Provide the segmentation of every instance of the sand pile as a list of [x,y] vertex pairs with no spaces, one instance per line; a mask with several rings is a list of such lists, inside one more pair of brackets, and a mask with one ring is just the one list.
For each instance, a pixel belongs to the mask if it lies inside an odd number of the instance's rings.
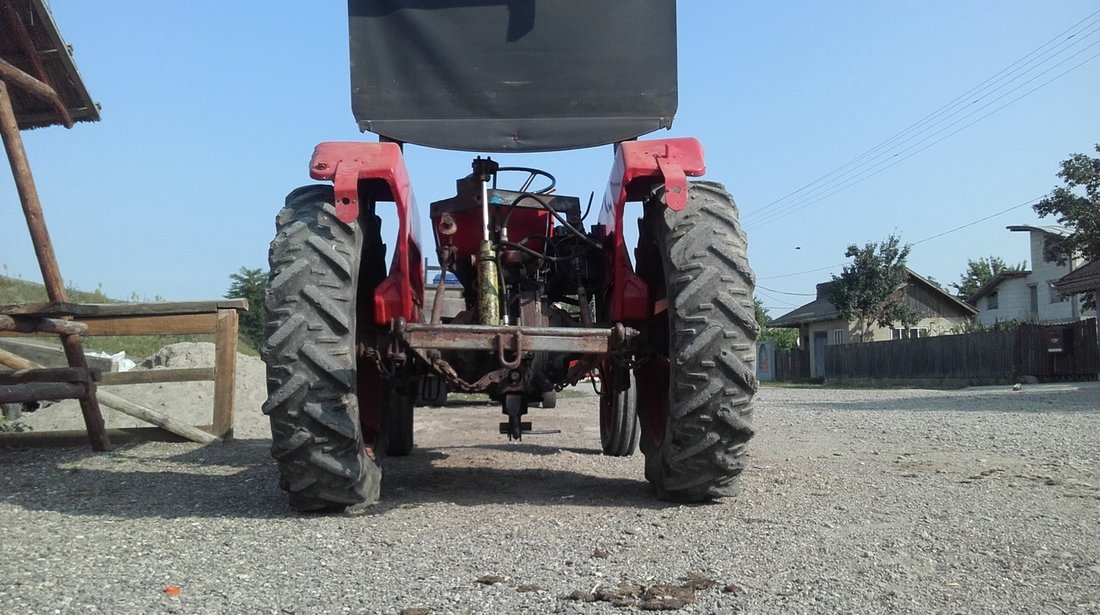
[[[99,388],[191,425],[207,425],[212,422],[213,402],[213,382],[160,383],[105,386]],[[235,392],[235,434],[237,438],[265,438],[270,436],[268,421],[259,409],[266,398],[265,365],[259,358],[238,354],[237,358]],[[140,364],[137,370],[151,370],[177,368],[210,367],[214,366],[215,348],[214,343],[179,343],[166,346]],[[47,405],[32,413],[24,413],[21,421],[36,431],[85,429],[77,400],[66,400]],[[144,426],[149,425],[101,404],[102,415],[108,428]]]

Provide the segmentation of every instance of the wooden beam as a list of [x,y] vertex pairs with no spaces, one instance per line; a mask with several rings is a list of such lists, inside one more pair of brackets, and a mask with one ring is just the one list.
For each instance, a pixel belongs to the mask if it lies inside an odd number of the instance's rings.
[[238,314],[236,310],[225,309],[218,311],[215,353],[215,379],[213,425],[215,434],[227,440],[232,439],[234,424],[234,405],[235,377],[238,335]]
[[210,334],[216,332],[217,315],[213,313],[175,316],[157,316],[103,319],[99,320],[91,319],[82,321],[88,326],[87,336],[127,335]]
[[[0,132],[24,213],[49,300],[56,302],[66,302],[67,298],[63,282],[45,223],[40,202],[6,84],[0,80]],[[94,383],[89,383],[87,393],[80,398],[80,404],[91,446],[94,451],[105,451],[111,448],[109,440],[106,435],[102,417],[94,391]],[[61,342],[70,366],[76,368],[87,368],[80,339],[78,335],[61,335]],[[18,20],[9,2],[4,2],[1,8],[10,23],[12,15]],[[17,28],[9,23],[12,29],[20,29],[25,37],[26,33],[20,21]],[[71,127],[71,120],[62,105],[61,111]]]
[[211,434],[192,426],[108,392],[99,390],[98,397],[100,402],[104,405],[143,421],[150,423],[195,442],[204,444],[216,442],[218,438]]
[[69,382],[28,382],[19,384],[8,385],[0,384],[0,403],[18,403],[45,400],[78,399],[87,395],[87,388],[84,384]]
[[55,90],[49,85],[26,73],[3,59],[0,59],[0,79],[20,88],[30,94],[56,106],[60,100]]
[[248,310],[248,302],[244,299],[225,299],[212,301],[92,304],[59,302],[7,305],[0,306],[0,314],[47,316],[51,317],[72,316],[82,320],[95,318],[151,316],[162,315],[212,314],[222,309]]
[[3,365],[12,369],[33,369],[36,364],[24,358],[0,348],[0,365]]
[[8,372],[0,373],[0,384],[7,385],[35,382],[52,382],[86,383],[94,381],[94,374],[90,370],[78,368],[31,368]]
[[27,333],[44,333],[74,335],[83,335],[87,333],[87,328],[83,323],[52,318],[32,317],[14,318],[7,315],[0,314],[0,331],[17,331]]
[[202,368],[186,368],[142,370],[123,372],[111,372],[101,374],[99,381],[101,385],[115,385],[175,382],[210,381],[215,380],[215,369],[210,367]]

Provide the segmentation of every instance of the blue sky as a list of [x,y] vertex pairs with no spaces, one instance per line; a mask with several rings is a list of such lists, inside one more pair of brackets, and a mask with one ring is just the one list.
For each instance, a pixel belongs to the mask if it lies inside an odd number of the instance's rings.
[[[680,104],[674,128],[651,136],[696,136],[705,144],[709,179],[724,182],[739,202],[765,306],[776,316],[806,301],[813,286],[838,271],[847,244],[881,240],[893,232],[912,243],[1032,200],[1057,185],[1058,162],[1075,152],[1090,152],[1100,137],[1100,3],[1077,1],[738,2],[679,1]],[[275,215],[288,191],[309,182],[306,165],[316,142],[374,138],[358,132],[350,110],[345,3],[336,1],[247,3],[52,0],[53,14],[104,117],[100,123],[30,131],[24,136],[63,276],[81,289],[101,287],[109,296],[184,300],[220,298],[239,267],[264,267]],[[944,283],[956,281],[969,259],[993,254],[1013,263],[1028,259],[1027,238],[1003,227],[1039,221],[1029,207],[1020,208],[914,247],[909,265]],[[1085,19],[1096,22],[995,93],[971,92],[965,110],[892,150],[879,166],[860,167],[836,184],[812,183],[921,120]],[[557,175],[560,193],[602,196],[611,162],[611,147],[571,152],[502,157],[505,163],[544,168]],[[423,217],[430,201],[448,197],[474,155],[407,147],[406,157]],[[0,273],[40,280],[12,181],[6,172],[0,178]],[[972,125],[966,125],[1034,88],[1038,89]],[[776,201],[808,185],[796,198]]]

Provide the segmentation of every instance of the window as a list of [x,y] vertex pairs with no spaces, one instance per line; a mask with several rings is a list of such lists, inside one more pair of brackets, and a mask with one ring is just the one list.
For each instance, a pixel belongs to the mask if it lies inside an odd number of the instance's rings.
[[998,309],[998,292],[994,291],[987,296],[986,307],[989,310],[994,310]]
[[921,326],[922,327],[900,328],[896,328],[892,329],[892,339],[896,340],[903,339],[915,339],[921,337],[927,336],[928,328]]
[[1050,295],[1050,304],[1065,302],[1067,299],[1066,295],[1062,294],[1059,290],[1054,287],[1052,283],[1048,282],[1049,289]]
[[833,329],[832,332],[831,339],[830,343],[834,345],[844,344],[846,342],[845,337],[845,329]]
[[1033,317],[1037,316],[1039,311],[1038,288],[1039,287],[1035,284],[1028,285],[1029,295],[1029,315]]

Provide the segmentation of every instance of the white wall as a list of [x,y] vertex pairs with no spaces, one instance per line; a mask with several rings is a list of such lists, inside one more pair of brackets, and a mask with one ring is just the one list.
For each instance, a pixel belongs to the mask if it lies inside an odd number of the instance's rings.
[[[1061,266],[1044,259],[1044,252],[1046,232],[1034,230],[1029,232],[1032,270],[1026,277],[1005,280],[998,287],[998,307],[990,310],[988,296],[981,298],[976,306],[980,310],[977,319],[984,325],[1013,320],[1039,322],[1065,321],[1095,315],[1095,311],[1083,312],[1080,306],[1080,296],[1069,297],[1062,301],[1052,302],[1050,283],[1064,276],[1081,263],[1080,258]],[[1035,286],[1038,300],[1037,312],[1031,313],[1031,286]]]

